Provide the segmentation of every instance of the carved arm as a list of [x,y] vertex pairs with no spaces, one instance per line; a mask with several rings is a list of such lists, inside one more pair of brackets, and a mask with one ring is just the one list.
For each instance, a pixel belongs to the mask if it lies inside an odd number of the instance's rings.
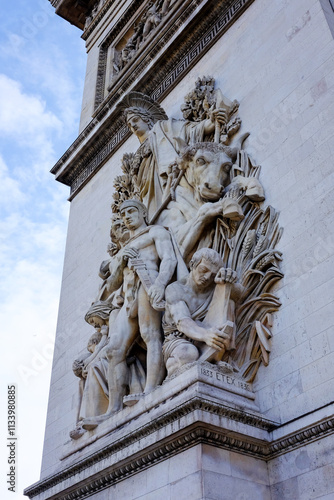
[[219,350],[225,348],[225,344],[229,339],[229,335],[225,333],[220,329],[215,327],[205,328],[191,318],[191,314],[187,305],[183,300],[173,299],[170,292],[167,291],[166,298],[170,315],[172,316],[173,320],[176,325],[178,330],[189,338],[196,341],[204,342],[209,346]]
[[111,260],[109,268],[110,272],[110,276],[107,280],[107,289],[109,293],[111,293],[119,289],[123,282],[123,273],[124,269],[127,265],[128,259],[131,258],[136,258],[138,254],[138,250],[131,248],[125,247],[116,255],[114,259]]
[[159,273],[154,283],[150,288],[148,295],[153,302],[157,302],[164,299],[165,289],[172,277],[176,267],[177,261],[171,239],[170,235],[166,229],[157,227],[153,237],[157,253],[160,259]]

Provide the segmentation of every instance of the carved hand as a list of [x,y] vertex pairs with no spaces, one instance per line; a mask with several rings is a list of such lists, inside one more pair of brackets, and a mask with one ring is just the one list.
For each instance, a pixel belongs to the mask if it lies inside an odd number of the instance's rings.
[[82,375],[82,370],[84,366],[84,361],[82,360],[77,360],[79,359],[73,361],[72,369],[74,373],[77,377],[81,377]]
[[119,250],[116,244],[114,243],[109,243],[107,249],[107,251],[112,258],[118,251]]
[[104,335],[108,335],[109,329],[107,325],[102,325],[101,329],[100,330],[101,334]]
[[230,339],[230,335],[221,331],[221,330],[215,327],[213,327],[206,330],[205,338],[203,339],[207,345],[214,348],[215,349],[219,350],[226,349],[228,343],[229,343]]
[[128,248],[124,248],[121,254],[122,260],[124,264],[127,263],[128,259],[131,258],[137,258],[139,253],[137,249],[129,247]]
[[230,268],[221,268],[217,274],[215,280],[216,283],[235,283],[237,280],[237,272]]
[[241,207],[237,200],[229,197],[225,197],[222,201],[223,205],[223,214],[225,218],[228,218],[234,221],[239,221],[243,219],[244,215]]
[[226,110],[222,108],[218,108],[211,112],[210,117],[211,120],[214,124],[216,121],[220,124],[224,126],[227,122],[228,118]]
[[223,200],[220,200],[216,202],[208,202],[203,205],[199,208],[198,215],[209,221],[211,219],[220,215],[223,215]]
[[165,291],[165,287],[159,283],[155,283],[148,289],[148,294],[150,301],[152,304],[163,300]]

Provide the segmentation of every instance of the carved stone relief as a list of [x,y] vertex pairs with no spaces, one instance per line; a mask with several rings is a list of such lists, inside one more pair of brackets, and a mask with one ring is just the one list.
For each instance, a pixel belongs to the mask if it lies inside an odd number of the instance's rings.
[[[125,93],[134,83],[155,100],[161,101],[185,76],[190,69],[199,61],[210,48],[229,28],[244,10],[248,8],[254,0],[231,0],[227,3],[223,0],[212,2],[209,10],[204,17],[199,9],[202,0],[187,0],[187,9],[181,13],[178,8],[180,0],[172,4],[166,17],[166,31],[159,30],[159,37],[152,37],[147,45],[148,53],[141,61],[136,60],[131,67],[131,71],[125,70],[110,87],[110,91],[106,88],[109,84],[109,74],[111,58],[110,48],[114,46],[135,17],[141,4],[140,0],[134,0],[121,18],[111,30],[103,41],[100,48],[94,108],[96,110],[94,116],[102,126],[97,129],[93,140],[85,144],[86,138],[92,134],[97,124],[96,120],[91,121],[51,170],[59,181],[71,187],[70,200],[74,198],[85,185],[115,152],[129,135],[129,131],[119,118],[113,107],[118,102],[120,93]],[[196,12],[198,12],[196,24],[190,32],[182,32],[178,37],[178,41],[168,49],[168,59],[165,50],[169,41],[181,27]],[[158,52],[163,59],[163,65],[153,65],[148,76],[144,81],[142,77],[153,58]],[[96,21],[94,20],[82,35],[83,40],[87,40]],[[97,19],[108,7],[108,1],[95,18]],[[113,111],[107,120],[104,119],[111,108]],[[159,28],[165,28],[164,22]],[[80,156],[76,155],[80,147]]]
[[108,0],[98,0],[93,6],[89,14],[86,18],[84,29],[88,28],[99,12],[102,8],[106,2]]
[[87,430],[93,429],[126,405],[134,405],[167,379],[176,377],[195,363],[205,362],[217,365],[224,373],[229,373],[246,383],[252,383],[262,362],[266,366],[269,362],[272,314],[281,305],[271,288],[283,276],[280,270],[281,254],[276,248],[282,233],[274,207],[263,205],[265,194],[259,178],[260,170],[243,147],[249,133],[241,133],[241,119],[238,114],[239,103],[228,99],[216,88],[213,77],[197,79],[194,89],[187,94],[181,107],[184,120],[169,119],[161,106],[148,96],[135,92],[127,94],[117,107],[130,130],[138,138],[140,145],[136,152],[126,153],[122,161],[123,174],[115,178],[112,211],[111,243],[108,248],[110,258],[101,263],[99,275],[102,281],[99,293],[85,317],[95,330],[86,347],[91,354],[74,361],[74,372],[80,379],[80,399],[76,428],[70,434],[76,440]]
[[148,38],[155,33],[163,19],[167,14],[171,4],[173,3],[173,0],[156,0],[155,2],[149,1],[144,11],[137,19],[129,31],[124,36],[120,42],[115,46],[115,50],[111,51],[113,75],[117,75],[136,55],[141,46],[145,43]]

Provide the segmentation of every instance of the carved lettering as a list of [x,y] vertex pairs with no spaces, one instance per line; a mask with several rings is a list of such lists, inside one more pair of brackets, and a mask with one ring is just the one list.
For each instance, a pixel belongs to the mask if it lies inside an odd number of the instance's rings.
[[[109,257],[101,263],[99,275],[102,281],[99,293],[86,315],[86,320],[95,330],[87,342],[87,354],[74,362],[73,371],[80,380],[80,397],[76,427],[70,436],[76,440],[87,430],[91,430],[126,405],[133,405],[162,383],[166,369],[168,378],[174,377],[195,363],[218,365],[216,370],[201,366],[201,374],[207,378],[233,388],[249,391],[261,363],[269,364],[272,312],[280,307],[279,301],[270,291],[271,286],[283,276],[279,269],[281,254],[275,247],[281,235],[277,214],[272,207],[259,207],[266,197],[259,178],[260,167],[251,160],[244,148],[248,133],[239,134],[242,124],[237,100],[231,101],[216,88],[212,77],[198,78],[193,90],[188,93],[181,108],[185,120],[170,119],[160,105],[147,96],[134,91],[125,96],[118,108],[131,132],[139,139],[138,151],[123,154],[122,175],[115,178],[112,211],[111,242],[108,247]],[[151,3],[140,26],[136,27],[131,43],[138,45],[160,22],[163,8],[168,9],[169,2]],[[97,403],[92,417],[92,400]],[[162,343],[161,330],[165,333]]]

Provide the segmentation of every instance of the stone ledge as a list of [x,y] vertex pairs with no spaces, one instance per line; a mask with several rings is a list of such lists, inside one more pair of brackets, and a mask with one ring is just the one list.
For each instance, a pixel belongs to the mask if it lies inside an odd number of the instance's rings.
[[269,452],[270,458],[274,458],[306,444],[325,437],[334,433],[334,403],[330,403],[330,404],[311,413],[302,416],[290,422],[277,427],[272,433],[271,437],[272,441],[269,447]]
[[96,0],[49,0],[56,10],[56,14],[63,18],[83,31],[86,17],[90,10],[93,6]]
[[[277,443],[260,442],[256,443],[247,441],[245,436],[226,434],[223,429],[198,423],[187,429],[182,433],[175,434],[169,442],[162,443],[158,442],[145,453],[137,453],[117,464],[110,467],[106,464],[103,472],[95,473],[94,464],[94,455],[90,456],[84,463],[73,465],[27,488],[24,493],[31,498],[38,498],[38,500],[45,500],[49,498],[57,498],[57,500],[71,500],[85,498],[112,485],[180,452],[198,444],[209,444],[224,449],[229,450],[256,457],[267,461],[289,451],[300,447],[324,436],[324,429],[327,429],[326,434],[333,433],[334,427],[334,418],[332,417],[316,425],[288,437],[285,444],[282,439],[279,444],[280,452],[273,451]],[[82,473],[77,468],[86,467],[86,473],[83,478],[79,477]],[[73,486],[73,477],[77,481]]]
[[[222,418],[259,429],[267,431],[275,428],[278,424],[263,418],[254,402],[255,397],[250,385],[243,382],[235,377],[224,374],[208,363],[203,363],[195,365],[180,376],[166,382],[132,407],[126,407],[102,423],[93,431],[86,432],[81,438],[76,441],[69,440],[64,448],[63,459],[84,448],[95,443],[94,448],[101,449],[101,441],[108,435],[113,437],[113,441],[119,443],[126,429],[127,442],[122,441],[122,446],[136,442],[142,438],[146,438],[151,434],[188,415],[197,411],[212,413]],[[259,437],[254,431],[248,430],[251,436]],[[238,386],[240,384],[247,386],[247,390]],[[147,423],[148,414],[151,421]]]
[[254,405],[251,388],[242,389],[230,380],[222,380],[220,372],[215,367],[208,369],[207,364],[195,365],[182,375],[171,380],[147,396],[133,407],[122,410],[75,442],[69,442],[65,445],[62,461],[57,472],[26,489],[25,494],[40,500],[51,498],[67,500],[87,497],[157,463],[198,444],[207,444],[267,461],[334,432],[334,418],[330,408],[300,418],[290,423],[281,425],[263,418]]

